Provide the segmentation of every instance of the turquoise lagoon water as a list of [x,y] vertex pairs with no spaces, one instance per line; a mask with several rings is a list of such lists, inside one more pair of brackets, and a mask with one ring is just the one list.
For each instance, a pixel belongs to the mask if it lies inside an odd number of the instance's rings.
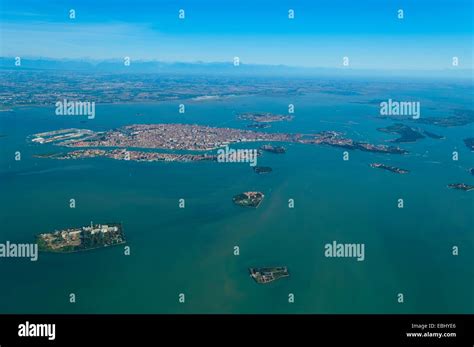
[[[61,161],[32,158],[33,154],[59,151],[58,147],[33,145],[26,138],[33,133],[69,127],[103,130],[134,123],[179,122],[244,128],[247,124],[236,119],[237,112],[258,111],[286,113],[288,102],[296,105],[295,119],[289,123],[274,124],[268,131],[309,132],[333,129],[343,131],[354,138],[379,143],[395,137],[375,130],[394,122],[375,118],[379,106],[354,103],[362,97],[316,94],[289,98],[238,97],[204,102],[186,102],[186,114],[178,114],[177,101],[152,104],[97,105],[96,119],[81,123],[84,118],[55,116],[51,107],[21,108],[0,114],[1,152],[0,160],[1,214],[0,242],[32,242],[36,233],[94,222],[119,221],[123,223],[132,255],[124,256],[122,247],[72,254],[41,254],[37,263],[24,259],[0,259],[0,313],[427,313],[474,312],[474,233],[474,193],[447,189],[447,183],[463,182],[474,185],[474,178],[466,172],[474,165],[474,158],[461,140],[473,135],[473,127],[441,128],[426,126],[422,128],[447,136],[445,140],[426,139],[401,146],[411,151],[409,155],[386,155],[352,151],[348,162],[342,160],[342,149],[320,146],[288,144],[286,155],[263,154],[258,164],[274,168],[270,175],[257,175],[245,164],[193,163],[143,163],[96,159]],[[428,85],[422,90],[410,90],[407,94],[387,92],[392,98],[415,97],[422,100],[422,115],[446,115],[454,108],[472,108],[471,95],[464,95],[451,86],[434,88]],[[324,245],[333,241],[365,244],[365,261],[359,262],[351,258],[325,258]],[[264,286],[249,279],[247,267],[287,265],[291,276]],[[232,195],[249,190],[265,192],[265,198],[259,209],[245,209],[232,205]],[[380,161],[411,170],[407,176],[369,168],[368,163]],[[178,293],[186,293],[186,304],[178,303]],[[451,160],[452,150],[459,150],[460,160]],[[405,208],[397,209],[397,198],[404,198]],[[186,200],[186,209],[177,208],[180,197]],[[14,161],[14,151],[21,151],[22,161]],[[397,293],[404,293],[405,303],[397,303]],[[76,304],[69,303],[69,293],[76,293]],[[288,293],[295,294],[295,304],[288,303]],[[76,199],[76,209],[69,209],[70,198]],[[452,256],[453,245],[459,246],[459,256]],[[289,198],[295,200],[295,209],[288,209]],[[240,246],[240,256],[234,256],[232,248]]]

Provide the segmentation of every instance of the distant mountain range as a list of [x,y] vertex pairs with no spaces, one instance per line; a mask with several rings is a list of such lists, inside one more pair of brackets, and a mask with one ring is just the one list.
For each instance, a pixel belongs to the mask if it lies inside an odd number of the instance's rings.
[[385,76],[430,77],[463,78],[473,78],[473,71],[468,69],[420,70],[370,70],[366,69],[336,68],[297,67],[282,65],[268,65],[246,64],[242,63],[238,66],[234,66],[232,62],[184,62],[132,61],[129,66],[125,66],[123,60],[114,59],[99,61],[87,59],[65,59],[31,58],[26,57],[22,58],[20,67],[15,67],[15,57],[0,57],[0,69],[32,69],[47,70],[96,72],[113,73],[161,73],[194,75],[246,75],[251,76],[255,75],[270,76],[336,76],[340,77],[351,76],[374,76],[381,77]]

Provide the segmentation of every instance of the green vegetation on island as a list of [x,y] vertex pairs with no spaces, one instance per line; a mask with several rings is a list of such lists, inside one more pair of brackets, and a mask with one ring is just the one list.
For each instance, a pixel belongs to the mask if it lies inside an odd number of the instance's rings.
[[404,174],[409,173],[409,171],[405,169],[403,169],[396,167],[383,164],[379,163],[373,163],[369,165],[373,168],[378,168],[382,169],[395,173],[400,174]]
[[260,204],[264,198],[264,194],[260,192],[244,192],[233,197],[232,199],[235,204],[240,206],[257,208]]

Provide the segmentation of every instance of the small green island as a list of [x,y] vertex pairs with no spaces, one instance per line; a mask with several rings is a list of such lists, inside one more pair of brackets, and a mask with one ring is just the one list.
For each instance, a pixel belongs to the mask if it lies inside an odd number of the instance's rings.
[[272,172],[272,168],[271,167],[261,166],[255,166],[253,169],[255,173],[260,174],[264,174]]
[[385,170],[398,174],[405,174],[410,172],[408,170],[392,166],[387,165],[380,163],[372,163],[371,162],[370,167],[375,168],[377,168]]
[[463,140],[466,146],[467,147],[472,151],[474,151],[474,138],[467,138]]
[[122,244],[126,242],[121,223],[98,224],[92,225],[75,228],[59,230],[49,233],[40,234],[36,236],[36,240],[39,250],[43,252],[70,253],[100,248]]
[[284,277],[288,277],[289,273],[287,267],[273,267],[253,268],[249,268],[250,275],[256,282],[260,284],[264,284],[269,283]]
[[447,188],[455,189],[459,190],[468,191],[474,190],[474,186],[473,185],[469,185],[464,183],[455,183],[453,184],[448,184]]
[[264,194],[260,192],[244,192],[233,197],[232,199],[235,204],[240,206],[257,208],[260,204],[264,198]]
[[415,129],[400,123],[395,124],[390,126],[376,129],[379,131],[387,133],[395,133],[399,135],[399,137],[389,141],[392,142],[398,143],[409,142],[414,142],[425,137],[425,136]]

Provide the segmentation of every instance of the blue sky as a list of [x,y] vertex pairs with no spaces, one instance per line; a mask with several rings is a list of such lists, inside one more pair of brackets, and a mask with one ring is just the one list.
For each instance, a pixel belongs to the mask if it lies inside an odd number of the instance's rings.
[[[108,59],[128,56],[137,60],[229,62],[238,55],[243,63],[321,67],[342,67],[342,57],[349,56],[351,67],[369,69],[450,69],[453,55],[459,57],[460,68],[473,68],[473,0],[277,0],[152,0],[43,1],[1,0],[1,56]],[[186,20],[178,20],[178,11],[182,7],[186,12]],[[69,20],[69,9],[76,9],[76,20]],[[295,20],[288,20],[288,9],[295,9]],[[405,18],[400,21],[397,17],[397,9],[403,9]]]

